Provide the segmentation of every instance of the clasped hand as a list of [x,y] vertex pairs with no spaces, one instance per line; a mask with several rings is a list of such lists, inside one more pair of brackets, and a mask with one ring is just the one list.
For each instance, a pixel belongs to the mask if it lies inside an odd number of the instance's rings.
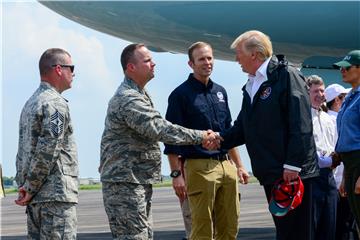
[[334,152],[333,151],[330,155],[330,156],[332,159],[332,164],[330,168],[333,169],[337,167],[339,164],[340,166],[341,160],[340,155],[338,153]]
[[206,130],[208,131],[204,131],[202,145],[205,148],[209,150],[215,150],[220,148],[221,142],[223,139],[220,135],[216,133],[211,130]]
[[18,197],[15,201],[16,204],[21,206],[25,206],[29,204],[30,200],[32,199],[32,195],[29,193],[25,191],[24,187],[20,187],[18,190]]

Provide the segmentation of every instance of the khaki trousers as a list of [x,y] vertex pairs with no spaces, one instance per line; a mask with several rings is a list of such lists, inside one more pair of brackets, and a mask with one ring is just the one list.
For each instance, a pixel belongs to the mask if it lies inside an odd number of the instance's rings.
[[217,240],[235,240],[238,232],[238,221],[240,209],[238,190],[238,184],[236,167],[228,160],[222,161],[210,159],[186,159],[185,167],[187,190],[192,217],[191,240],[210,240],[214,238]]

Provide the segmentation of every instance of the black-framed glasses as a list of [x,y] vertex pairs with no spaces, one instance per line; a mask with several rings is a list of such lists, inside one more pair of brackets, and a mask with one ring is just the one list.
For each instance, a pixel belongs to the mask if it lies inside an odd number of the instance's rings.
[[72,74],[74,71],[75,66],[73,65],[59,64],[55,64],[51,66],[54,67],[58,66],[63,67],[69,67]]

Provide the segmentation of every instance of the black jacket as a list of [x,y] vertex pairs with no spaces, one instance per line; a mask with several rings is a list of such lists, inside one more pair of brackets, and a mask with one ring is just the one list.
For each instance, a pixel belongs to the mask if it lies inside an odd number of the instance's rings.
[[252,103],[244,85],[242,108],[233,127],[221,134],[225,141],[222,143],[222,147],[229,149],[245,143],[251,160],[253,174],[257,177],[261,184],[273,184],[276,179],[282,177],[284,164],[298,167],[302,169],[300,175],[303,179],[317,176],[319,171],[317,161],[316,149],[314,140],[310,106],[310,101],[304,78],[298,70],[287,63],[284,56],[281,55],[277,56],[273,56],[269,63],[267,70],[267,74],[268,80],[263,83],[254,97]]

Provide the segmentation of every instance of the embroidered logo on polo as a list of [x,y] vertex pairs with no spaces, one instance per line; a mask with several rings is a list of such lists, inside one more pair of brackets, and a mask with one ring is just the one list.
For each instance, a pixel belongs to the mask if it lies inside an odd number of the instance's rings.
[[272,90],[271,87],[267,87],[265,88],[264,88],[260,94],[260,98],[263,100],[264,100],[270,96]]
[[224,97],[222,92],[217,92],[217,95],[219,102],[225,102]]
[[51,115],[50,120],[50,126],[51,130],[55,137],[58,137],[63,132],[64,124],[64,116],[56,110],[56,112],[55,113]]

